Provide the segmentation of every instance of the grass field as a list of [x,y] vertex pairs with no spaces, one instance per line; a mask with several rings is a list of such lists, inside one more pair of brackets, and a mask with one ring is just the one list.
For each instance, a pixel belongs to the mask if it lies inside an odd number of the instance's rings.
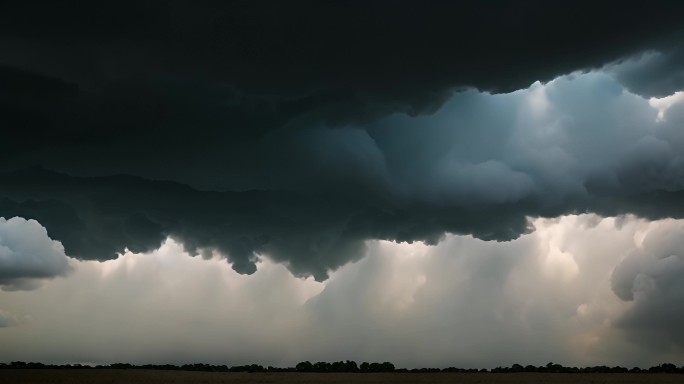
[[0,370],[0,384],[20,383],[25,384],[55,384],[59,383],[70,384],[132,384],[136,383],[153,384],[182,384],[247,383],[258,384],[281,383],[299,383],[304,384],[327,383],[335,384],[350,383],[386,384],[415,383],[445,384],[450,383],[500,383],[504,384],[523,383],[590,383],[594,384],[609,383],[684,383],[684,375],[676,374],[560,374],[538,373],[414,373],[291,373],[224,373],[177,371],[137,370],[28,370]]

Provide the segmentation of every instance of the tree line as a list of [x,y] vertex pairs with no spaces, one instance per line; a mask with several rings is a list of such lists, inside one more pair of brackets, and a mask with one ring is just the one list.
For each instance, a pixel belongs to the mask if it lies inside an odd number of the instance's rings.
[[630,369],[618,366],[610,367],[605,365],[588,367],[567,367],[551,362],[543,366],[539,366],[514,364],[509,367],[498,367],[491,369],[468,369],[452,367],[444,368],[417,368],[411,369],[397,368],[390,362],[376,363],[363,362],[359,365],[354,361],[347,360],[335,362],[320,362],[312,363],[308,361],[300,362],[295,366],[286,368],[269,366],[265,367],[258,364],[240,365],[234,366],[205,364],[201,363],[177,365],[167,364],[152,364],[136,365],[128,363],[117,363],[105,365],[64,364],[59,365],[17,361],[9,363],[0,363],[0,369],[132,369],[225,372],[304,372],[327,373],[364,373],[385,372],[408,373],[430,373],[449,372],[472,373],[512,373],[529,372],[552,373],[684,373],[684,366],[678,367],[670,362],[644,369],[636,367]]

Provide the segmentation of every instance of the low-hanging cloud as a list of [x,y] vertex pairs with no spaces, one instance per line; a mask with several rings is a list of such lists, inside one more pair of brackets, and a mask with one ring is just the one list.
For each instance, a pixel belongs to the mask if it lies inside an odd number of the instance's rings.
[[[0,217],[0,290],[28,290],[37,288],[42,280],[65,275],[71,270],[68,257],[64,253],[64,249],[60,243],[49,238],[46,230],[36,220],[27,220],[17,217],[7,219]],[[6,323],[14,318],[5,314]]]
[[367,239],[435,243],[447,233],[468,234],[487,240],[511,240],[531,230],[527,217],[548,217],[589,211],[608,216],[629,213],[652,219],[683,216],[682,193],[684,186],[684,136],[679,128],[684,121],[684,103],[677,101],[665,109],[655,109],[647,99],[629,92],[608,74],[593,73],[572,75],[509,94],[493,95],[471,91],[457,93],[439,110],[430,116],[411,116],[400,113],[365,123],[332,128],[322,125],[306,125],[272,134],[252,145],[253,161],[225,164],[226,179],[235,165],[250,170],[249,188],[234,192],[201,190],[174,182],[153,181],[131,176],[76,177],[35,167],[3,174],[0,207],[7,214],[37,219],[52,237],[62,242],[68,255],[84,259],[111,259],[128,249],[137,252],[154,250],[169,236],[181,242],[192,253],[220,251],[240,273],[253,273],[256,259],[264,255],[286,264],[294,274],[325,279],[330,271],[362,256]]

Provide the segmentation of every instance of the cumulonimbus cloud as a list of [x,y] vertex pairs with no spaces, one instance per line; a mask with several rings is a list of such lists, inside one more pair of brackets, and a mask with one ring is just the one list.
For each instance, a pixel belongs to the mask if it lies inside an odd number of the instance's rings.
[[[646,218],[684,217],[681,201],[684,187],[684,136],[679,128],[684,120],[684,104],[677,101],[664,110],[655,109],[647,99],[631,93],[609,75],[598,72],[564,77],[509,94],[493,95],[471,91],[455,93],[445,105],[432,115],[418,116],[395,114],[363,124],[351,124],[333,128],[315,124],[279,131],[252,145],[255,160],[237,164],[250,170],[253,189],[238,191],[205,191],[176,182],[148,180],[131,176],[71,176],[38,168],[3,173],[0,208],[5,213],[38,220],[53,238],[62,241],[68,255],[86,259],[111,259],[127,248],[138,253],[155,249],[169,236],[178,240],[193,254],[215,250],[227,256],[237,271],[251,273],[257,258],[264,255],[283,263],[296,275],[326,279],[328,272],[363,255],[366,239],[437,242],[445,233],[468,234],[487,240],[511,240],[530,230],[527,217],[550,217],[587,211],[609,216],[629,213]],[[236,164],[225,164],[226,180]]]
[[277,2],[221,3],[180,1],[152,6],[123,1],[69,7],[30,1],[5,5],[0,13],[0,123],[6,130],[0,145],[0,215],[37,219],[72,257],[107,260],[127,249],[138,252],[155,249],[170,235],[193,253],[220,251],[239,272],[252,273],[261,254],[284,263],[294,274],[325,279],[329,271],[363,255],[366,239],[437,242],[446,233],[469,234],[487,240],[510,240],[531,229],[526,218],[592,211],[603,215],[630,213],[650,218],[683,216],[681,102],[658,112],[643,96],[669,94],[681,84],[679,68],[684,30],[680,17],[684,3],[658,0],[640,8],[580,1],[567,4],[535,0],[483,9],[479,2],[390,4],[379,2],[302,4]]

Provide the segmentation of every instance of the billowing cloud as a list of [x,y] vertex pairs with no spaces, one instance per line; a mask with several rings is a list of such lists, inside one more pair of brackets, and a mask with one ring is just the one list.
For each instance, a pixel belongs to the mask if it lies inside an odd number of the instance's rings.
[[[608,216],[629,213],[648,218],[683,217],[681,198],[684,185],[684,136],[679,128],[684,122],[683,101],[674,97],[666,106],[628,92],[608,74],[590,73],[563,77],[509,94],[493,95],[470,91],[453,94],[440,110],[429,116],[411,116],[400,113],[365,123],[332,128],[320,125],[302,126],[272,134],[252,145],[250,162],[227,152],[223,180],[228,191],[207,191],[175,182],[152,181],[132,176],[77,177],[35,168],[4,173],[0,207],[5,214],[37,219],[65,248],[68,255],[83,259],[109,260],[127,249],[137,252],[153,251],[168,235],[181,242],[192,253],[220,251],[240,273],[254,273],[256,260],[263,255],[284,263],[297,275],[325,279],[330,271],[362,256],[367,239],[435,243],[447,233],[468,234],[487,240],[511,240],[532,229],[526,217],[547,217],[589,211]],[[250,178],[234,180],[229,174],[238,167],[250,171]],[[200,152],[189,155],[199,159],[205,154]]]
[[652,51],[608,65],[605,69],[614,76],[631,91],[645,96],[664,97],[684,89],[684,47],[681,46],[664,52]]
[[[15,217],[8,220],[0,216],[0,290],[28,290],[37,288],[42,280],[64,275],[70,271],[69,260],[64,253],[64,249],[60,243],[49,238],[46,230],[36,221]],[[8,322],[10,317],[4,316]]]
[[[303,4],[275,2],[240,4],[179,1],[151,6],[123,1],[72,7],[37,1],[3,6],[0,18],[0,122],[7,134],[0,143],[0,214],[37,219],[72,257],[107,260],[128,249],[139,252],[155,249],[170,235],[193,253],[217,250],[229,257],[236,271],[254,273],[256,259],[263,253],[287,265],[294,274],[325,279],[329,272],[361,256],[367,239],[437,242],[445,233],[472,234],[481,239],[510,240],[529,230],[526,216],[548,216],[589,211],[607,215],[631,213],[647,217],[681,216],[682,163],[681,102],[656,113],[643,95],[666,95],[678,89],[684,28],[679,17],[684,5],[669,0],[638,8],[579,2],[567,4],[533,0],[483,9],[479,2],[393,5],[382,2]],[[57,172],[25,171],[34,165]]]
[[633,331],[633,336],[643,343],[648,343],[651,348],[666,350],[682,350],[684,346],[684,332],[681,326],[684,316],[679,308],[684,304],[684,239],[684,227],[681,222],[652,223],[648,230],[641,234],[639,246],[630,251],[613,272],[612,277],[613,290],[622,299],[634,304],[617,325]]
[[[684,5],[671,1],[654,1],[647,7],[626,8],[619,4],[576,1],[569,5],[539,0],[499,4],[484,9],[479,1],[397,4],[375,1],[310,4],[263,1],[236,4],[185,0],[144,5],[130,1],[100,2],[85,6],[55,6],[52,2],[32,0],[3,6],[0,15],[0,112],[0,122],[8,131],[0,146],[0,170],[38,164],[74,174],[98,176],[122,173],[158,180],[174,180],[203,189],[238,190],[254,188],[265,181],[253,174],[255,164],[270,153],[255,152],[255,143],[270,133],[320,124],[334,126],[366,122],[396,113],[411,115],[431,114],[451,98],[453,91],[474,87],[489,92],[510,92],[575,71],[591,70],[648,51],[677,56],[684,31],[680,18]],[[676,84],[662,80],[657,94],[666,95]],[[275,170],[276,177],[288,179]]]
[[[191,258],[172,240],[150,254],[127,253],[107,262],[78,261],[70,278],[51,280],[38,290],[23,292],[0,292],[0,301],[8,312],[32,318],[25,325],[0,332],[0,343],[13,347],[0,349],[0,360],[38,360],[46,362],[80,362],[189,363],[198,361],[234,365],[256,362],[266,365],[289,366],[304,360],[391,361],[402,367],[431,366],[491,367],[516,363],[542,365],[552,361],[568,365],[594,365],[647,366],[667,361],[682,365],[681,342],[672,337],[680,325],[673,314],[682,302],[677,292],[677,270],[665,255],[679,249],[682,220],[647,221],[632,217],[602,218],[593,214],[534,220],[536,231],[507,243],[481,241],[470,236],[449,236],[437,246],[371,241],[365,258],[337,270],[326,282],[295,278],[281,265],[263,258],[252,277],[235,273],[220,258]],[[619,270],[629,269],[635,254],[647,260],[639,266],[636,280]],[[617,287],[624,279],[632,288],[634,300],[622,295]],[[654,348],[652,344],[667,340],[675,347]]]

